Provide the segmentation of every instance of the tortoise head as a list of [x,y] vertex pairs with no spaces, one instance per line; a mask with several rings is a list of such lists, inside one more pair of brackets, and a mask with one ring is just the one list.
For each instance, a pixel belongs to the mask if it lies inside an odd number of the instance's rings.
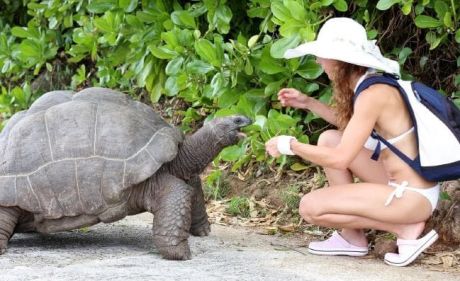
[[218,146],[225,147],[231,145],[236,144],[240,139],[245,137],[245,134],[240,131],[240,129],[247,126],[253,122],[249,118],[241,115],[234,115],[232,116],[222,117],[216,118],[211,121],[205,123],[204,127],[211,132],[211,138]]
[[245,137],[245,134],[240,131],[240,129],[252,123],[250,119],[244,116],[238,115],[232,116],[216,118],[211,121],[206,122],[197,132],[187,137],[181,146],[176,157],[169,165],[170,173],[184,179],[189,179],[193,176],[201,173],[212,160],[220,153],[223,148],[237,143],[240,139]]

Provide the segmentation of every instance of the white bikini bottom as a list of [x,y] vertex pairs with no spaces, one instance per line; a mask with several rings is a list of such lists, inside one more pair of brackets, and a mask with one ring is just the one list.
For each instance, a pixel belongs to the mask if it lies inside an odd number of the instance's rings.
[[387,200],[384,206],[388,206],[395,197],[397,198],[401,198],[405,190],[408,190],[416,192],[427,198],[429,202],[430,202],[432,207],[432,211],[434,211],[437,205],[438,199],[439,199],[440,187],[438,183],[434,186],[429,188],[419,188],[409,187],[407,181],[403,181],[400,185],[396,183],[391,181],[387,184],[392,187],[395,187],[395,189],[390,195]]

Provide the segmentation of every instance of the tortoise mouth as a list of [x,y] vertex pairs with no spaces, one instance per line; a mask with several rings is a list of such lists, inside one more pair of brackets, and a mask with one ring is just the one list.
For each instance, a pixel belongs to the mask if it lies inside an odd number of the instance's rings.
[[240,140],[245,139],[247,136],[245,133],[238,130],[236,134],[237,138]]

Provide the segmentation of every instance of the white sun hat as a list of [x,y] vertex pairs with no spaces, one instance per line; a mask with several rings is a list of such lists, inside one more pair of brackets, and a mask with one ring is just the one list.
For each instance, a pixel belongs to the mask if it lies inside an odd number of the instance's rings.
[[322,58],[337,60],[353,64],[367,67],[398,75],[400,74],[400,70],[398,62],[384,57],[381,53],[379,47],[375,44],[375,40],[368,40],[365,28],[351,18],[338,17],[327,20],[321,28],[315,41],[305,43],[300,45],[295,48],[286,50],[283,57],[287,59],[303,56],[309,54]]

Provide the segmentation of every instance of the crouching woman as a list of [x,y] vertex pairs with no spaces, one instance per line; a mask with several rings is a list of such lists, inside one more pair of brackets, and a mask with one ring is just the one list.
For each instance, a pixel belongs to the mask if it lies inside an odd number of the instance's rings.
[[[435,209],[439,195],[439,184],[424,179],[396,155],[373,139],[369,137],[374,130],[408,156],[413,158],[417,157],[417,145],[410,115],[397,89],[386,84],[376,84],[366,89],[353,101],[354,93],[359,85],[366,77],[383,72],[399,74],[399,64],[382,56],[380,51],[373,41],[368,41],[364,27],[350,18],[334,18],[327,21],[319,32],[317,40],[303,44],[286,52],[284,57],[291,58],[310,54],[315,56],[333,85],[334,109],[291,88],[279,90],[278,97],[282,105],[310,110],[340,129],[322,132],[317,145],[300,143],[292,136],[278,136],[271,139],[266,143],[266,151],[275,158],[283,154],[294,155],[323,166],[330,186],[307,193],[301,200],[299,210],[301,215],[307,222],[321,226],[342,229],[333,233],[328,240],[309,243],[309,252],[320,255],[337,255],[360,256],[368,254],[368,242],[363,229],[375,229],[394,233],[397,237],[398,253],[387,253],[384,260],[388,265],[405,266],[414,261],[420,253],[436,241],[438,234],[433,230],[423,235],[425,223]],[[382,150],[378,162],[370,159],[375,145],[381,145]],[[354,177],[359,177],[359,183],[354,183]]]

